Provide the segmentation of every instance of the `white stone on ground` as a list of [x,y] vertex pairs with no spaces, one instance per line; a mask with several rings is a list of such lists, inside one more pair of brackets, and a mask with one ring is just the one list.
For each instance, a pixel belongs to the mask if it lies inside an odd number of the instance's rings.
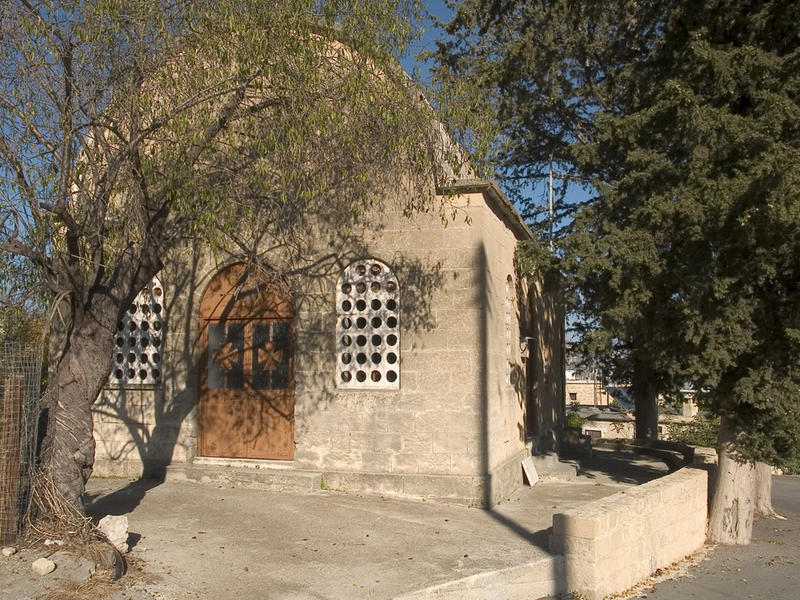
[[98,528],[119,551],[125,553],[129,548],[127,543],[128,537],[128,520],[126,516],[120,516],[108,515],[99,521]]
[[54,562],[46,558],[40,558],[32,563],[32,567],[33,571],[39,575],[43,576],[48,574],[54,571],[56,567]]
[[17,551],[15,547],[5,547],[1,550],[3,556],[8,557],[14,555]]

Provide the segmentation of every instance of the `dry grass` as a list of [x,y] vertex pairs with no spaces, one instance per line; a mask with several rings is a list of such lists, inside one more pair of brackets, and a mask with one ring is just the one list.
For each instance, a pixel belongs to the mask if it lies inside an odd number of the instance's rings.
[[86,582],[49,591],[37,597],[37,600],[102,600],[118,589],[119,585],[114,582],[111,570],[99,571]]

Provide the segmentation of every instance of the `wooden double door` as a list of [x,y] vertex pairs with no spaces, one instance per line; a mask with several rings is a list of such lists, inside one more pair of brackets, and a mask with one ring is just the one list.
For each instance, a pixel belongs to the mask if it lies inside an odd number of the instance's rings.
[[237,263],[226,268],[214,277],[204,292],[200,306],[201,348],[199,372],[198,425],[198,452],[199,456],[257,459],[290,460],[294,457],[294,312],[292,300],[274,284],[249,274],[243,264]]

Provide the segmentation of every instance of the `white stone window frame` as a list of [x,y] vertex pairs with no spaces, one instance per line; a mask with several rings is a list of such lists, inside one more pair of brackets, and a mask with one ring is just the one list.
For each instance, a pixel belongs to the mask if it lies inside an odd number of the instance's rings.
[[336,350],[336,385],[338,389],[396,390],[400,388],[400,291],[397,279],[389,266],[373,257],[352,262],[342,273],[337,282],[336,295]]
[[114,349],[111,372],[109,378],[109,387],[129,389],[155,387],[161,383],[163,375],[163,360],[165,341],[165,302],[164,287],[158,278],[154,277],[152,281],[141,290],[118,323],[114,336]]

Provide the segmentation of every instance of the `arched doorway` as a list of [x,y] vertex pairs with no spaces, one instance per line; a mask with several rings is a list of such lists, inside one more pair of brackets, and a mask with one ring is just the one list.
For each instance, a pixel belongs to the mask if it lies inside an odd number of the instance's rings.
[[294,354],[293,301],[270,283],[249,273],[241,262],[221,270],[204,290],[199,309],[201,354],[199,367],[198,410],[198,455],[209,457],[290,460],[294,457]]

